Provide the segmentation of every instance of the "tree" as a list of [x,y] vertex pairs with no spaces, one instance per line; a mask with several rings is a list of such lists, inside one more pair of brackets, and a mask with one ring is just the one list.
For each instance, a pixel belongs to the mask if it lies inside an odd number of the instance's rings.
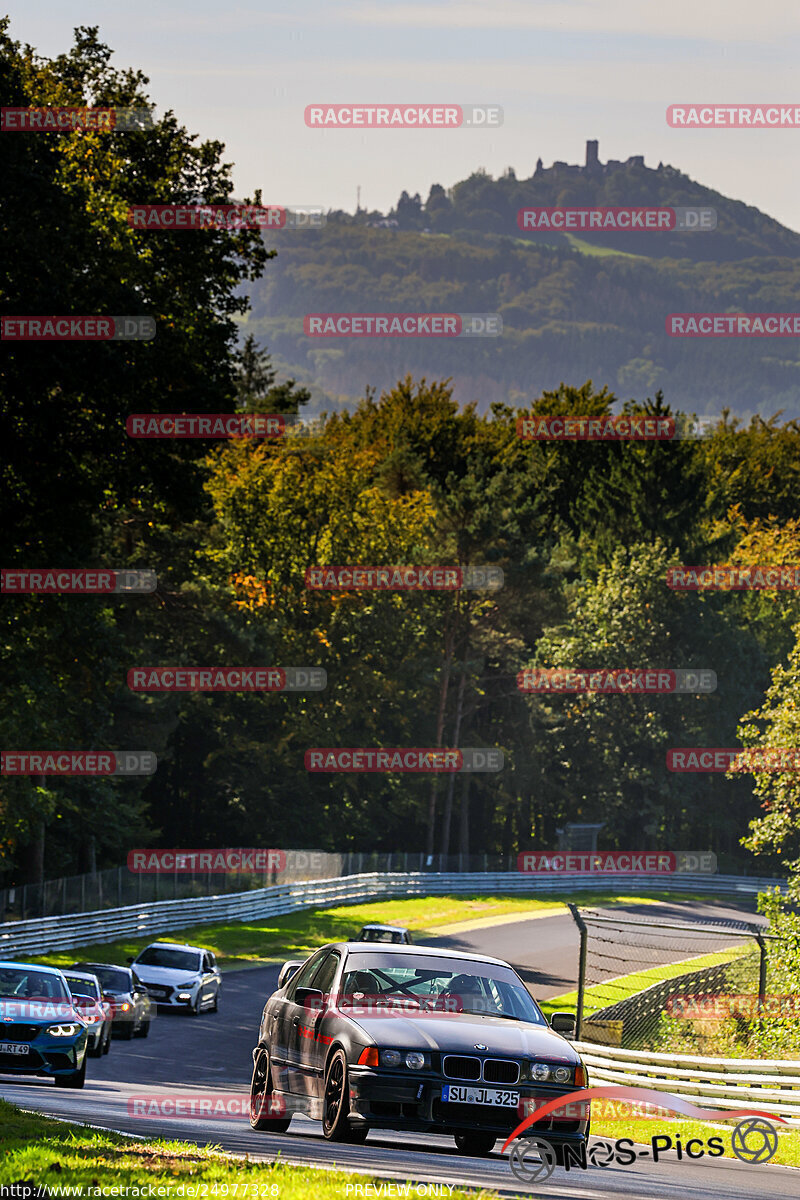
[[[800,773],[797,764],[784,771],[767,771],[753,774],[753,794],[759,799],[764,813],[750,822],[750,833],[741,843],[758,855],[779,855],[782,863],[792,871],[788,892],[795,901],[800,899],[800,828],[798,824],[800,809]],[[772,679],[763,704],[743,717],[738,733],[744,748],[764,747],[785,749],[797,760],[800,743],[800,622],[793,629],[795,642],[785,665],[777,664],[772,671]]]

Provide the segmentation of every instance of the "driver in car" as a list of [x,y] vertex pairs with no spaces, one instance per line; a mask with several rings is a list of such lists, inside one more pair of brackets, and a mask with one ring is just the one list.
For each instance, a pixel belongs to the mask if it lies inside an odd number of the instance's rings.
[[454,976],[439,994],[439,998],[448,1001],[448,1007],[452,1007],[454,1011],[461,1011],[473,1013],[497,1013],[498,1009],[493,999],[484,991],[479,978],[465,973],[461,973]]

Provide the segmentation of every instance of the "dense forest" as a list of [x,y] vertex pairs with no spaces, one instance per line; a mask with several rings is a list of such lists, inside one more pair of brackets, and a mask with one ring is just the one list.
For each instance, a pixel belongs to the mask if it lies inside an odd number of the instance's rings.
[[[789,343],[679,345],[675,365],[663,365],[663,312],[693,307],[797,308],[796,244],[771,226],[753,228],[759,251],[735,263],[604,258],[483,233],[431,235],[337,224],[268,246],[257,231],[173,235],[132,229],[125,218],[130,203],[229,203],[234,189],[220,143],[197,143],[169,113],[154,128],[112,139],[91,131],[8,139],[3,220],[2,313],[132,313],[157,318],[152,342],[5,344],[1,361],[5,567],[145,567],[158,573],[158,590],[144,596],[3,596],[5,699],[0,715],[3,748],[150,748],[160,758],[156,775],[142,779],[4,779],[0,812],[0,880],[5,883],[123,862],[132,845],[260,846],[449,851],[551,849],[565,821],[602,821],[601,846],[714,850],[724,869],[768,873],[800,855],[797,775],[675,774],[666,769],[666,751],[674,746],[798,745],[800,610],[796,592],[678,592],[666,586],[667,569],[680,563],[800,563],[800,424],[777,416],[739,421],[730,410],[788,396],[799,380]],[[340,382],[361,376],[359,402],[308,423],[301,436],[222,442],[128,439],[125,418],[135,412],[319,414],[323,393],[278,369],[297,339],[293,323],[313,299],[313,309],[501,311],[507,331],[498,341],[377,344],[360,350],[316,349]],[[4,104],[149,104],[144,76],[111,68],[109,50],[86,28],[67,55],[45,61],[1,35],[0,82]],[[541,443],[517,436],[519,415],[703,411],[683,401],[689,386],[729,407],[703,437],[662,443]],[[496,746],[505,752],[503,772],[460,777],[306,773],[303,752],[313,746]],[[131,666],[321,666],[328,672],[325,691],[293,694],[132,694],[125,681]],[[704,695],[521,694],[516,675],[531,666],[707,668],[717,673],[718,690]],[[304,586],[309,565],[488,564],[504,571],[500,591],[321,592]],[[255,321],[274,325],[269,342],[242,337],[250,287]],[[460,403],[453,380],[467,361],[476,403]],[[537,385],[568,354],[573,382]],[[643,399],[619,379],[620,363],[637,364]]]

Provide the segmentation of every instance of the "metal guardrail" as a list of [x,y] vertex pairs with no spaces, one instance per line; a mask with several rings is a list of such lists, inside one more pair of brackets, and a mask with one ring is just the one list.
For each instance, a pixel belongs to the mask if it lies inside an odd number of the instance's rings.
[[0,960],[23,955],[35,956],[54,951],[110,942],[127,935],[142,939],[208,922],[252,920],[308,908],[351,904],[388,897],[458,894],[523,895],[572,894],[612,886],[616,893],[640,893],[643,889],[723,895],[750,895],[784,881],[719,875],[633,876],[554,876],[543,879],[513,872],[447,873],[416,872],[412,873],[373,873],[291,883],[237,893],[155,902],[100,911],[11,922],[0,925]]
[[754,1107],[784,1118],[793,1125],[800,1125],[800,1062],[791,1060],[716,1059],[669,1053],[627,1050],[581,1041],[573,1042],[589,1070],[590,1083],[626,1084],[675,1094],[702,1107],[711,1108]]

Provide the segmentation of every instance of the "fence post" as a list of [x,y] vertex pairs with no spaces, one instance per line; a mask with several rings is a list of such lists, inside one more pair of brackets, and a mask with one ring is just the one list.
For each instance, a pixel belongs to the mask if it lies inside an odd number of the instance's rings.
[[568,907],[580,933],[579,968],[578,989],[576,1011],[575,1039],[580,1041],[582,1028],[585,986],[587,947],[587,928],[577,908],[573,903],[569,903]]
[[767,949],[766,942],[761,932],[757,932],[754,936],[759,947],[760,954],[759,969],[759,1015],[765,1003],[767,970]]

